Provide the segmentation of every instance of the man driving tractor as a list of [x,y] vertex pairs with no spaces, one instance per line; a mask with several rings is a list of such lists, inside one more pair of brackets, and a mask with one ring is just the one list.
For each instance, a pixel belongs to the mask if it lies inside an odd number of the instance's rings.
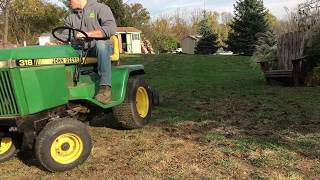
[[[18,148],[21,153],[32,150],[39,163],[46,169],[53,172],[70,170],[85,162],[91,153],[92,145],[91,137],[84,122],[91,122],[96,118],[110,120],[103,115],[112,112],[113,119],[111,123],[120,129],[132,129],[139,128],[150,122],[153,106],[159,102],[157,94],[144,78],[145,70],[142,64],[111,66],[111,58],[115,60],[118,58],[118,41],[115,35],[116,23],[109,7],[94,0],[69,0],[69,6],[72,11],[65,21],[65,26],[52,29],[52,35],[57,41],[57,46],[32,46],[4,49],[0,49],[0,131],[0,163],[13,158]],[[108,41],[109,37],[112,41],[115,49],[110,59],[111,47]],[[111,102],[111,73],[113,93]],[[93,58],[87,58],[87,54],[97,56]],[[93,73],[96,67],[97,73]]]
[[[111,95],[111,61],[110,57],[112,53],[112,48],[110,43],[108,39],[116,33],[116,23],[112,12],[110,8],[105,4],[99,3],[95,0],[68,0],[68,4],[71,11],[70,15],[65,19],[65,26],[82,30],[91,38],[100,39],[103,40],[95,40],[93,43],[93,48],[89,52],[89,56],[97,56],[97,68],[100,79],[100,86],[98,91],[96,94],[95,99],[100,102],[106,104],[112,102]],[[75,36],[75,38],[80,39],[85,37],[83,33],[79,32]]]

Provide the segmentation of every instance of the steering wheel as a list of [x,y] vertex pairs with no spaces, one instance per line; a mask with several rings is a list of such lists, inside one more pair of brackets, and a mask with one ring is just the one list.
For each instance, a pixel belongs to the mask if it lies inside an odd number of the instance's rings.
[[[78,32],[84,35],[84,38],[82,40],[86,41],[90,38],[89,37],[86,32],[83,31],[79,29],[63,26],[64,27],[58,27],[52,30],[52,33],[53,37],[62,42],[66,44],[71,44],[75,38],[76,33]],[[60,33],[66,31],[64,30],[68,30],[68,38],[65,40],[56,35],[56,33]]]

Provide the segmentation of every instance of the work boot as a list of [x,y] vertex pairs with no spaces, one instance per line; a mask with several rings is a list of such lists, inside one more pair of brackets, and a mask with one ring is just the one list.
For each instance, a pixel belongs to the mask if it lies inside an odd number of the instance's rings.
[[111,95],[111,87],[107,86],[100,86],[99,90],[95,97],[96,100],[104,104],[106,104],[112,102]]

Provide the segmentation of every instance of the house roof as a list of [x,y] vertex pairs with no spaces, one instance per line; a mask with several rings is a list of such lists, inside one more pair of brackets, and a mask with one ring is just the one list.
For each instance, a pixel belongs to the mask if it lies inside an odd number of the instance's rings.
[[141,33],[141,30],[136,29],[138,28],[132,27],[117,27],[117,30],[115,30],[119,33],[122,32],[126,33],[130,33],[134,32]]

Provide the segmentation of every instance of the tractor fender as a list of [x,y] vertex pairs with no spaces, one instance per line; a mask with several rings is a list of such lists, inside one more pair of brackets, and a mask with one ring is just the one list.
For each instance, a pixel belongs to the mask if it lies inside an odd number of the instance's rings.
[[[141,75],[145,74],[144,67],[143,65],[129,65],[127,66],[121,66],[119,67],[127,68],[129,72],[129,77],[132,76]],[[160,104],[160,100],[158,91],[149,85],[148,88],[150,90],[151,94],[152,104],[155,106],[159,106]]]

